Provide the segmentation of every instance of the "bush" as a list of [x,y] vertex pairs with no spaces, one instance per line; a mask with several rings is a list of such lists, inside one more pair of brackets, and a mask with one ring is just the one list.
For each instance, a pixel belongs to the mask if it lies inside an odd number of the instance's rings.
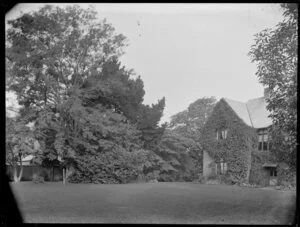
[[33,174],[32,182],[37,184],[40,183],[44,183],[44,177],[43,177],[38,174]]
[[62,179],[62,177],[57,175],[54,175],[54,181],[61,181]]
[[283,185],[281,186],[289,187],[291,188],[296,186],[296,173],[290,170],[289,167],[286,166],[282,164],[279,164],[281,165],[277,168],[278,180],[278,185]]
[[163,182],[174,182],[176,178],[176,174],[172,174],[162,173],[164,174],[160,174],[158,178],[158,181]]
[[190,172],[184,172],[182,177],[185,182],[192,182],[193,180],[193,174]]
[[217,178],[216,174],[213,172],[207,177],[207,180],[216,180]]
[[196,179],[195,178],[193,182],[202,184],[205,183],[205,179],[204,179],[203,175],[198,175]]
[[226,174],[227,175],[221,175],[217,176],[218,181],[223,184],[230,185],[232,185],[236,183],[232,178],[231,176]]
[[42,169],[38,175],[42,177],[43,177],[44,181],[49,181],[49,177],[47,172],[44,168],[43,171]]

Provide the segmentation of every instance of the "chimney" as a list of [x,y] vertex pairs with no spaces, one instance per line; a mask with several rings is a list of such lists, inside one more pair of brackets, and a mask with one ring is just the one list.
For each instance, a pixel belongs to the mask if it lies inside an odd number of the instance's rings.
[[266,99],[270,97],[270,89],[268,88],[264,88],[264,98]]

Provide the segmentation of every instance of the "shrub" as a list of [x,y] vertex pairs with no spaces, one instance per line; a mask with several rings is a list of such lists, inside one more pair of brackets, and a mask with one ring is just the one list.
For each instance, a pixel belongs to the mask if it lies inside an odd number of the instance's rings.
[[163,173],[159,175],[158,180],[158,181],[163,182],[172,182],[176,181],[176,178],[178,174],[176,173]]
[[217,176],[217,179],[220,183],[228,185],[232,185],[236,183],[238,183],[231,178],[233,177],[227,174],[225,175],[221,175]]
[[198,175],[196,179],[195,178],[193,182],[202,184],[205,183],[205,179],[204,179],[203,175]]
[[38,174],[33,174],[32,182],[37,184],[40,183],[44,183],[44,178]]
[[49,177],[47,171],[44,169],[42,169],[39,174],[39,176],[43,177],[44,181],[49,181]]
[[192,182],[193,180],[193,176],[191,172],[184,172],[182,176],[183,181],[188,182]]
[[282,185],[286,187],[295,187],[296,185],[296,173],[290,170],[290,168],[286,165],[280,164],[278,168],[277,167],[278,181],[278,185]]
[[216,172],[212,172],[207,178],[207,180],[216,180],[217,178],[217,177],[215,173]]
[[61,181],[62,179],[62,177],[57,175],[54,175],[54,181]]

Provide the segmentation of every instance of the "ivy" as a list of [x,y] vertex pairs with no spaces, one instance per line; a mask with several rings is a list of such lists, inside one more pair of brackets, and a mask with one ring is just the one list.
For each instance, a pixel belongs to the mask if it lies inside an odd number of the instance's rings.
[[[215,160],[219,160],[222,158],[226,162],[228,167],[227,176],[233,183],[238,182],[244,182],[248,181],[249,174],[251,166],[251,154],[256,149],[257,139],[257,135],[254,129],[248,126],[240,119],[226,102],[222,98],[219,103],[217,103],[211,115],[208,119],[202,131],[202,139],[203,149]],[[217,140],[216,137],[216,130],[223,130],[228,129],[227,139]]]

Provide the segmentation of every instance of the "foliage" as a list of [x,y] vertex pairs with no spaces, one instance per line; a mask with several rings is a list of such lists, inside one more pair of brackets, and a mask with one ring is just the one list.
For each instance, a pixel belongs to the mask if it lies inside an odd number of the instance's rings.
[[200,175],[196,175],[198,176],[194,178],[193,182],[202,184],[205,183],[205,180],[202,174],[198,174]]
[[125,45],[125,37],[119,34],[115,34],[113,27],[105,21],[99,22],[96,21],[96,12],[91,9],[83,9],[77,6],[70,6],[63,8],[48,5],[35,12],[27,13],[14,20],[8,21],[9,28],[7,31],[7,37],[6,58],[13,62],[13,66],[15,83],[11,87],[18,95],[19,104],[25,107],[29,107],[38,109],[42,108],[46,105],[53,107],[61,102],[68,94],[68,89],[75,85],[80,84],[88,77],[101,69],[101,67],[106,60],[122,54],[122,49]]
[[214,180],[218,179],[217,178],[217,174],[216,176],[215,172],[213,172],[207,177],[207,181]]
[[166,124],[162,124],[161,126],[158,125],[161,118],[163,114],[163,112],[165,105],[165,99],[164,97],[160,100],[158,100],[157,104],[147,105],[142,105],[139,111],[138,119],[137,120],[138,124],[138,128],[141,130],[142,134],[142,139],[144,142],[144,149],[155,150],[156,150],[159,143],[164,133],[166,126]]
[[[122,173],[125,180],[127,179],[126,170],[131,171],[128,160],[132,152],[141,147],[142,144],[139,138],[139,131],[132,125],[127,123],[125,117],[111,109],[107,109],[100,104],[93,108],[89,107],[83,107],[79,100],[68,105],[66,104],[61,107],[60,115],[48,112],[43,118],[39,118],[37,122],[37,132],[45,142],[41,143],[43,147],[43,152],[42,156],[50,160],[55,160],[58,156],[62,157],[65,165],[73,165],[77,166],[77,171],[84,171],[82,180],[86,182],[99,181],[102,176],[100,173],[103,165],[111,165],[115,166],[107,172],[113,173],[114,168],[121,169],[114,179],[120,179]],[[82,176],[82,173],[78,173],[76,176]],[[89,177],[86,180],[84,176]],[[77,180],[82,179],[79,177]]]
[[[161,139],[161,141],[158,145],[157,155],[159,155],[176,170],[180,171],[175,174],[171,173],[169,177],[163,177],[173,181],[177,180],[184,181],[192,181],[198,178],[202,171],[201,142],[200,144],[201,130],[212,111],[216,101],[214,97],[207,98],[205,97],[197,100],[189,105],[187,109],[172,116],[171,121],[167,127],[167,129]],[[167,181],[164,178],[163,181]]]
[[32,182],[36,184],[43,183],[44,183],[44,177],[39,174],[33,174]]
[[[273,130],[271,130],[271,138],[270,142],[272,145],[271,149],[272,153],[276,158],[277,162],[285,163],[289,165],[290,166],[292,171],[295,171],[295,168],[297,164],[296,154],[297,150],[296,149],[290,150],[290,149],[293,145],[292,146],[293,140],[287,134],[281,131]],[[289,152],[286,151],[291,151]]]
[[287,187],[296,187],[296,171],[291,170],[286,164],[280,163],[277,169],[278,186],[279,185],[281,185]]
[[[258,69],[256,73],[260,82],[267,88],[269,93],[267,109],[271,112],[270,117],[272,118],[274,127],[273,128],[275,134],[279,134],[279,131],[283,131],[291,137],[291,142],[282,153],[277,153],[279,158],[287,155],[291,157],[285,161],[296,160],[297,116],[297,79],[298,49],[298,4],[281,4],[283,11],[284,21],[277,24],[275,28],[270,29],[266,29],[255,35],[255,43],[251,48],[249,54],[252,58],[252,62],[257,62]],[[288,163],[295,168],[295,162]]]
[[143,101],[143,97],[145,93],[143,82],[140,77],[135,78],[137,79],[131,78],[135,75],[132,70],[126,70],[125,67],[121,67],[121,65],[117,58],[112,58],[111,60],[104,62],[100,73],[95,74],[85,80],[82,86],[82,91],[81,93],[86,105],[92,107],[98,104],[102,104],[108,108],[114,107],[118,113],[122,113],[133,123],[137,122],[138,115]]
[[[30,111],[33,113],[28,121],[36,120],[36,137],[40,140],[43,152],[40,157],[51,161],[56,159],[59,154],[68,160],[74,157],[75,151],[69,143],[71,138],[76,141],[76,136],[77,129],[74,124],[73,116],[80,113],[80,102],[78,98],[78,89],[86,79],[101,69],[104,61],[120,55],[125,42],[125,36],[115,34],[113,27],[105,21],[97,22],[96,12],[91,9],[83,9],[77,6],[63,8],[47,5],[38,11],[25,14],[14,20],[8,21],[9,27],[7,33],[6,59],[10,64],[9,72],[14,75],[14,81],[8,88],[16,92],[19,103],[22,107],[19,115],[24,118],[24,112]],[[71,111],[69,114],[63,111]]]
[[143,104],[143,97],[145,93],[143,82],[139,76],[135,79],[129,77],[133,74],[132,70],[127,70],[119,64],[116,58],[113,59],[104,63],[102,71],[99,75],[95,75],[86,80],[82,87],[82,95],[85,105],[92,107],[100,103],[107,108],[113,108],[117,111],[115,112],[124,114],[130,123],[138,125],[136,126],[141,132],[141,138],[144,142],[144,148],[153,150],[161,138],[165,128],[165,125],[159,126],[159,122],[162,116],[165,105],[165,98],[158,100],[157,104],[147,105]]
[[62,167],[74,166],[76,170],[70,180],[74,182],[123,183],[135,177],[141,170],[137,156],[147,157],[150,163],[154,162],[149,155],[136,154],[143,146],[154,150],[163,133],[165,126],[158,126],[165,104],[165,99],[158,100],[158,104],[146,105],[142,104],[145,92],[143,82],[140,77],[133,78],[134,74],[133,70],[127,70],[119,63],[118,58],[123,52],[123,48],[126,44],[126,38],[120,34],[116,34],[113,26],[105,21],[97,22],[96,13],[92,8],[84,9],[77,6],[62,8],[47,5],[36,12],[27,13],[14,20],[8,21],[9,27],[6,34],[6,60],[9,64],[8,70],[14,82],[7,81],[8,88],[16,92],[21,109],[19,116],[23,117],[29,112],[31,113],[26,121],[35,121],[34,136],[39,140],[41,148],[37,156],[38,163],[49,166],[54,165],[58,157],[62,157]]
[[273,157],[269,151],[255,151],[252,153],[251,170],[249,179],[249,183],[252,184],[263,186],[268,186],[269,184],[268,178],[269,174],[269,173],[263,166],[263,164],[273,161],[272,159]]
[[79,182],[94,183],[128,183],[137,180],[138,176],[142,176],[147,180],[151,178],[150,176],[156,173],[157,169],[159,169],[159,165],[161,165],[161,160],[153,152],[144,150],[142,149],[131,152],[127,152],[124,150],[119,150],[115,149],[115,150],[98,154],[96,157],[90,157],[86,155],[78,157],[77,160],[76,171],[69,177],[69,181],[75,183]]
[[[256,149],[257,143],[257,136],[255,130],[244,124],[242,120],[236,116],[234,112],[222,98],[219,103],[215,106],[214,110],[202,130],[203,130],[202,142],[203,148],[216,161],[223,159],[227,164],[227,169],[228,177],[234,182],[239,182],[248,181],[249,173],[251,166],[251,153]],[[216,137],[216,130],[222,130],[224,129],[228,129],[227,139],[217,140]]]
[[[164,161],[170,165],[174,170],[169,172],[170,176],[174,179],[171,181],[175,181],[176,178],[181,178],[190,181],[194,179],[195,175],[202,171],[202,165],[201,158],[199,150],[199,144],[194,141],[193,139],[185,137],[170,130],[166,130],[163,136],[161,141],[158,146],[157,154],[162,157]],[[174,171],[175,170],[180,172],[174,174]]]
[[[6,161],[10,166],[14,167],[14,181],[17,182],[21,181],[23,171],[22,160],[27,155],[36,153],[38,148],[35,145],[35,140],[32,132],[29,127],[25,125],[24,119],[19,118],[12,118],[6,117],[6,139],[5,143],[6,147]],[[17,170],[18,162],[20,163],[21,169],[18,177],[17,175]]]
[[210,115],[216,103],[216,101],[215,97],[203,97],[190,104],[188,108],[187,109],[172,116],[171,115],[171,120],[169,126],[169,128],[178,133],[187,137],[191,137],[191,138],[195,139],[199,136],[199,132],[204,125],[207,119]]

